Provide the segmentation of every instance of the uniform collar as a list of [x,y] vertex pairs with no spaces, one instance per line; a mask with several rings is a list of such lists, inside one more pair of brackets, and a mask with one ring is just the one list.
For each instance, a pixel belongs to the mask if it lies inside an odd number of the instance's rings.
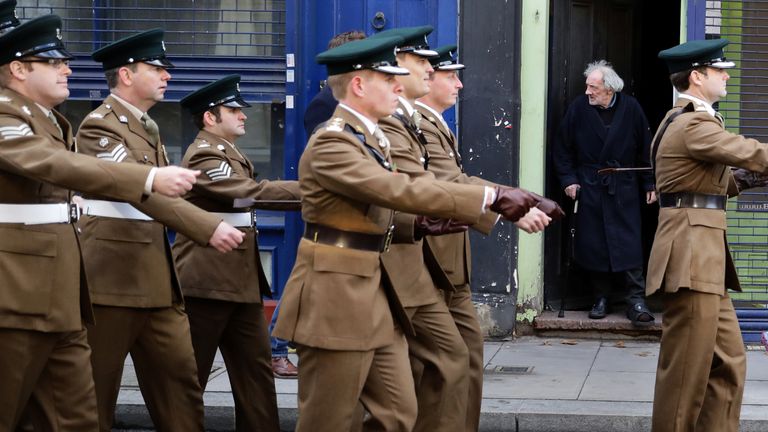
[[116,100],[127,108],[131,114],[135,116],[137,119],[141,120],[141,119],[145,113],[141,111],[141,110],[130,103],[121,98],[114,93],[111,93],[111,96]]
[[48,109],[36,102],[35,101],[35,105],[44,113],[47,118],[53,110]]
[[441,113],[437,112],[436,110],[429,106],[419,101],[416,101],[415,104],[425,109],[437,118],[445,128],[447,132],[449,129],[447,124]]
[[401,96],[398,96],[400,103],[405,109],[407,114],[409,118],[412,117],[414,111],[415,111],[413,107],[408,100],[407,100]]
[[367,118],[347,105],[342,103],[338,103],[339,107],[343,108],[350,112],[362,122],[366,127],[372,136],[377,126],[377,125]]
[[694,103],[702,105],[711,116],[715,117],[716,112],[712,106],[707,102],[691,95],[684,93],[678,94],[678,98],[681,98],[693,101]]

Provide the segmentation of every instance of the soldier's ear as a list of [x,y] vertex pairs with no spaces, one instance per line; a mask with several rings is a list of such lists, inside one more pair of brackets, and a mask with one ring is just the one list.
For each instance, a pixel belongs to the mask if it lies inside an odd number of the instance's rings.
[[358,97],[362,97],[365,93],[365,86],[366,78],[361,74],[355,74],[350,80],[348,89],[348,93],[351,92]]
[[27,73],[31,70],[30,66],[34,67],[30,64],[25,64],[21,61],[15,60],[8,64],[8,70],[11,76],[16,79],[22,81],[26,80]]
[[204,125],[209,127],[214,125],[218,123],[218,118],[213,112],[209,111],[205,111],[203,114],[203,121]]

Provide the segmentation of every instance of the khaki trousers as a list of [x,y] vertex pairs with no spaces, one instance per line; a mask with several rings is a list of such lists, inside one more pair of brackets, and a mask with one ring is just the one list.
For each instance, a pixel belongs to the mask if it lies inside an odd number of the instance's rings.
[[124,307],[93,306],[96,325],[88,327],[88,341],[92,349],[92,362],[99,416],[99,424],[101,432],[111,432],[125,359],[130,353],[145,403],[157,431],[162,432],[203,432],[204,414],[202,394],[199,382],[187,315],[178,307],[144,309]]
[[362,413],[358,407],[360,401],[369,413],[363,431],[411,432],[416,419],[417,409],[405,338],[398,330],[393,343],[384,347],[369,351],[333,351],[299,345],[297,349],[300,361],[299,368],[299,418],[295,432],[336,432],[357,429]]
[[90,362],[90,348],[87,343],[85,329],[76,332],[50,333],[12,329],[0,329],[0,431],[13,431],[19,423],[23,412],[26,424],[31,424],[37,432],[94,432],[98,430],[98,419],[96,413],[96,400]]
[[737,432],[739,428],[739,418],[746,374],[746,360],[744,347],[736,315],[729,296],[705,293],[682,289],[678,292],[663,294],[663,329],[654,396],[652,426],[653,432]]
[[205,389],[217,349],[221,351],[227,370],[235,403],[235,431],[240,432],[280,432],[274,379],[271,366],[271,347],[262,304],[256,303],[242,303],[187,297],[185,302],[191,330],[192,342],[194,348],[200,386]]
[[439,432],[464,431],[467,410],[469,357],[468,350],[447,305],[443,301],[434,304],[405,309],[415,329],[416,335],[407,337],[408,347],[415,383],[419,414],[413,432]]
[[479,427],[482,399],[484,363],[484,340],[474,304],[472,302],[472,296],[469,284],[455,286],[455,292],[446,294],[446,300],[451,314],[468,351],[469,359],[468,382],[468,396],[466,404],[466,432],[477,432]]

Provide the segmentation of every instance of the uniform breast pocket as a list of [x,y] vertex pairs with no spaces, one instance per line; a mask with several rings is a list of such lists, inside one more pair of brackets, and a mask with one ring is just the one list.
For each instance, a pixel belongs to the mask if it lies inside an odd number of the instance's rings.
[[35,232],[21,229],[1,228],[0,233],[0,288],[0,310],[5,310],[21,314],[47,315],[50,305],[50,297],[53,281],[55,277],[58,236],[54,233]]
[[156,157],[156,153],[153,151],[136,150],[132,152],[134,157],[138,163],[150,165],[154,166],[157,165]]

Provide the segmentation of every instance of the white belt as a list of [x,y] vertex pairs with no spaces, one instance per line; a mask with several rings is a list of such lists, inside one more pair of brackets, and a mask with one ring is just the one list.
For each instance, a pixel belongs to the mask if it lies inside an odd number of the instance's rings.
[[74,204],[64,203],[56,204],[0,204],[0,223],[21,223],[27,225],[49,224],[60,223],[69,223],[77,221],[79,214],[77,208]]
[[123,219],[148,221],[154,219],[138,210],[128,203],[99,200],[82,200],[81,206],[83,215],[96,216]]
[[228,213],[210,212],[214,215],[223,219],[223,221],[235,227],[253,227],[255,224],[255,219],[252,212]]

